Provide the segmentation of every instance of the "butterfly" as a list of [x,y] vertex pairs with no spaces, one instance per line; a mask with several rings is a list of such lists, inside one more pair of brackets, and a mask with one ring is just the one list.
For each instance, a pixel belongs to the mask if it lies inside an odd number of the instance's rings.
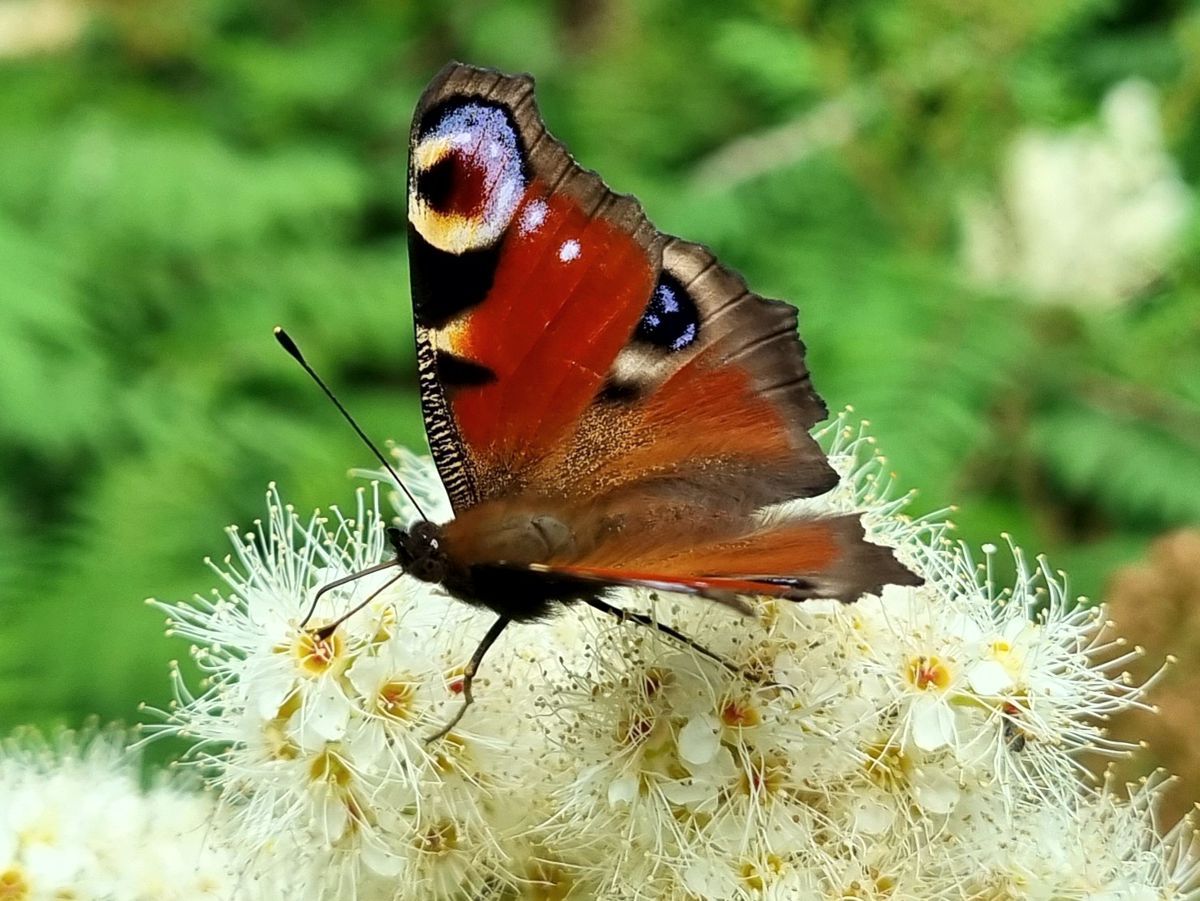
[[[867,541],[857,514],[805,519],[781,514],[780,504],[832,490],[839,478],[809,430],[828,413],[811,382],[793,306],[757,295],[703,246],[662,233],[649,222],[636,198],[612,192],[596,173],[582,168],[547,130],[535,103],[533,78],[451,62],[430,82],[417,104],[411,128],[408,187],[408,243],[420,397],[429,446],[456,515],[446,524],[424,520],[389,533],[396,557],[371,570],[392,566],[498,616],[464,670],[462,707],[440,736],[456,724],[472,699],[471,683],[488,648],[510,623],[541,620],[575,602],[622,615],[606,598],[615,587],[630,586],[694,595],[750,613],[746,598],[837,598],[848,602],[888,584],[915,585],[922,581],[895,559],[891,550]],[[626,614],[686,641],[685,637],[638,614]],[[289,338],[279,340],[309,369]]]

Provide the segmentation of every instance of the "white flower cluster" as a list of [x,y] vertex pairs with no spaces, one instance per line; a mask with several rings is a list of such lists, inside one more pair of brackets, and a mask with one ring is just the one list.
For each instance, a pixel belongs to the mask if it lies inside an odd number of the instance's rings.
[[233,855],[208,840],[215,810],[208,795],[165,782],[144,790],[140,787],[137,758],[124,750],[126,736],[119,731],[86,734],[60,733],[51,743],[31,733],[17,735],[0,744],[0,900],[109,898],[124,901],[155,901],[277,897],[239,879]]
[[1026,290],[1032,298],[1091,306],[1113,306],[1143,291],[1165,272],[1193,210],[1193,196],[1164,146],[1156,93],[1150,84],[1130,79],[1113,87],[1102,103],[1099,126],[1060,132],[1029,130],[1018,136],[1008,154],[999,203],[974,198],[965,204],[963,253],[967,269],[984,283],[1011,282]]
[[[1103,737],[1103,718],[1140,700],[1143,690],[1122,676],[1130,651],[1107,636],[1100,610],[1072,603],[1059,576],[1014,554],[1016,572],[1008,589],[998,589],[993,547],[978,568],[937,523],[905,518],[869,442],[841,420],[831,428],[831,458],[844,475],[838,490],[798,505],[809,512],[864,510],[868,533],[927,578],[921,589],[891,588],[857,602],[766,603],[755,620],[694,599],[629,592],[616,600],[683,631],[733,664],[726,668],[651,629],[572,606],[547,623],[511,626],[487,657],[475,686],[476,704],[446,739],[425,743],[460,704],[462,666],[493,618],[389,569],[327,593],[307,629],[299,626],[318,586],[386,559],[378,490],[360,493],[357,511],[303,520],[269,493],[270,517],[251,535],[234,534],[236,553],[219,567],[226,592],[188,604],[163,604],[175,632],[191,639],[206,682],[196,695],[177,677],[178,700],[161,729],[196,741],[192,759],[221,792],[230,829],[221,833],[249,878],[287,872],[289,897],[387,899],[1091,898],[1200,898],[1200,873],[1189,823],[1164,834],[1152,817],[1156,781],[1137,789],[1132,800],[1088,782],[1078,752],[1119,750]],[[449,513],[429,463],[402,456],[399,468],[434,520]],[[367,606],[324,639],[313,630],[370,597]]]

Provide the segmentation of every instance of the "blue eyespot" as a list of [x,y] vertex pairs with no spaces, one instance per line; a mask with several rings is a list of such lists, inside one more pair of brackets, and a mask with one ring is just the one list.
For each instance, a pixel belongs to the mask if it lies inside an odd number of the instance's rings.
[[694,343],[699,335],[699,311],[694,301],[678,280],[666,272],[662,272],[652,295],[634,333],[635,340],[653,345],[669,352],[680,351]]

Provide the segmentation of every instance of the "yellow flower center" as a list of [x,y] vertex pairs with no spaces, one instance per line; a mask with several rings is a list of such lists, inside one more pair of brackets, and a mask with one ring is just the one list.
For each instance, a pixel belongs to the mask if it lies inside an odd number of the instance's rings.
[[724,725],[731,728],[738,727],[752,727],[761,724],[761,712],[747,699],[728,698],[719,708],[719,714]]
[[401,679],[392,679],[380,687],[376,700],[376,706],[378,711],[385,716],[402,720],[410,719],[413,711],[417,684],[412,681]]
[[32,890],[29,882],[20,868],[13,866],[0,872],[0,901],[24,901],[32,897]]
[[866,756],[863,766],[866,775],[873,783],[887,791],[893,791],[898,787],[905,784],[913,767],[912,762],[899,745],[889,743],[885,744],[881,743],[863,749]]
[[1024,664],[1024,655],[1014,647],[1008,640],[998,639],[991,643],[989,648],[992,658],[1001,665],[1015,682],[1021,681],[1021,675]]
[[895,878],[886,875],[874,874],[871,878],[864,880],[855,880],[843,889],[839,897],[844,901],[855,899],[877,899],[890,897],[893,893],[895,886]]
[[949,686],[952,680],[951,670],[936,656],[926,656],[922,655],[910,657],[906,664],[905,675],[908,682],[918,690],[924,691],[933,689],[944,690]]
[[329,672],[339,673],[346,663],[345,640],[337,631],[327,637],[322,637],[317,630],[309,629],[298,634],[291,647],[291,651],[302,674],[312,679]]
[[422,835],[417,840],[417,850],[432,854],[442,854],[458,848],[457,826],[452,821],[443,821],[432,826]]
[[345,788],[350,782],[352,778],[352,773],[341,758],[327,748],[314,758],[309,768],[310,779],[314,782],[325,782],[336,788]]
[[284,760],[295,759],[300,751],[288,735],[288,725],[291,717],[300,709],[302,702],[300,692],[293,690],[284,700],[274,717],[266,722],[263,727],[266,744],[274,758]]
[[433,756],[434,765],[439,772],[445,774],[463,771],[468,761],[468,750],[466,741],[455,733],[451,732],[439,740],[437,749]]
[[767,854],[761,861],[745,860],[740,867],[740,873],[743,884],[752,891],[761,891],[766,888],[771,877],[778,877],[783,872],[784,864],[783,858],[775,854]]
[[528,863],[526,870],[526,897],[532,901],[566,901],[574,887],[574,881],[564,868],[553,862],[535,858]]
[[764,754],[756,754],[748,763],[745,770],[739,775],[739,788],[742,794],[748,796],[772,796],[782,791],[787,784],[789,769],[787,756],[776,752],[771,752]]

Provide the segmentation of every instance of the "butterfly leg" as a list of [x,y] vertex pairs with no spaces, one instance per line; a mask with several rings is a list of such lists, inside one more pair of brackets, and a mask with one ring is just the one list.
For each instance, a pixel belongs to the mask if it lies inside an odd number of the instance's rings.
[[610,604],[600,598],[584,598],[585,603],[597,610],[613,616],[622,621],[631,621],[655,629],[720,665],[733,674],[768,687],[794,691],[793,687],[778,683],[763,683],[759,676],[729,661],[700,644],[690,637],[668,625],[659,622],[650,616],[620,608]]
[[597,597],[584,599],[585,603],[597,610],[613,616],[621,621],[631,621],[654,629],[670,637],[720,665],[735,675],[742,675],[742,669],[672,627],[657,621],[649,615],[638,613],[614,606]]
[[426,743],[431,743],[444,737],[461,721],[467,709],[474,702],[472,690],[473,680],[484,657],[508,624],[512,621],[510,617],[500,615],[482,639],[472,655],[463,672],[463,702],[459,709],[446,725],[426,739]]

